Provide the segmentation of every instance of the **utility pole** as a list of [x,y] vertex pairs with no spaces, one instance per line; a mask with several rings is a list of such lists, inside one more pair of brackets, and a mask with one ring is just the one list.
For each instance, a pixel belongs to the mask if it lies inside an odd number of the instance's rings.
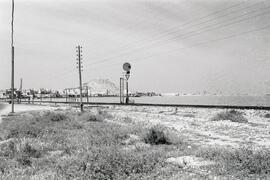
[[66,103],[68,99],[67,90],[68,89],[65,89]]
[[81,52],[82,54],[81,48],[83,48],[79,45],[75,48],[77,48],[77,62],[78,66],[77,67],[79,71],[79,84],[80,88],[79,86],[80,92],[80,104],[81,112],[83,112],[83,108],[82,95],[82,78],[81,73],[82,69],[81,62],[82,56]]
[[88,93],[89,89],[87,84],[86,89],[87,93],[86,91],[87,99],[87,104],[89,101],[89,94]]
[[11,75],[11,100],[12,106],[11,113],[14,113],[14,38],[13,40],[14,28],[13,26],[14,22],[14,0],[12,0],[12,14],[11,29],[11,63],[12,67],[11,70],[12,68]]
[[19,99],[20,104],[21,103],[22,91],[22,86],[23,80],[21,77],[20,84]]

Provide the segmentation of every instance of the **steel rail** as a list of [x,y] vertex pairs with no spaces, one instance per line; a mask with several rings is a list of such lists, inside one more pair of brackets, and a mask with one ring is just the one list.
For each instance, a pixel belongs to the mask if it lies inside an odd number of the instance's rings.
[[[173,107],[192,108],[202,108],[221,109],[243,109],[264,110],[270,110],[270,107],[268,106],[246,106],[228,105],[203,105],[185,104],[160,104],[142,103],[132,103],[128,104],[120,103],[92,102],[83,102],[84,105],[100,105],[100,106],[104,105],[108,105],[127,106],[140,106],[167,107]],[[81,102],[77,102],[67,101],[69,102],[63,101],[22,101],[22,103],[27,103],[31,104],[35,103],[44,104],[75,104],[79,105],[80,103]],[[9,102],[7,101],[1,101],[4,102]]]

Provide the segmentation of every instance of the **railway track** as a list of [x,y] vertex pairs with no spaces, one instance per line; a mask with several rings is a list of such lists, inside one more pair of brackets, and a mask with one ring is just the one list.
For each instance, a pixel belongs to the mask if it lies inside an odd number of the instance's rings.
[[[100,106],[105,105],[127,106],[152,106],[165,107],[169,107],[196,108],[204,108],[223,109],[244,109],[263,110],[270,110],[270,107],[268,106],[244,106],[226,105],[201,105],[183,104],[159,104],[141,103],[129,103],[131,104],[115,103],[97,102],[83,102],[84,105],[96,105]],[[79,102],[69,101],[22,101],[21,103],[40,104],[78,104],[79,106]],[[7,103],[9,101],[3,101],[3,99],[2,98],[1,102],[5,102]]]

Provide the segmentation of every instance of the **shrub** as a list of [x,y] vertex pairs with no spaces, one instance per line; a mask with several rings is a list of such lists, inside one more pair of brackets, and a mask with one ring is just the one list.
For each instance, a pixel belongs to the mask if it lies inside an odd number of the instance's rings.
[[41,152],[32,147],[29,143],[26,143],[22,150],[22,153],[27,156],[30,157],[36,158],[40,158],[41,156]]
[[21,143],[20,148],[18,148],[16,154],[17,154],[16,157],[16,161],[20,164],[24,166],[31,166],[32,164],[31,158],[40,158],[41,156],[41,151],[38,150],[33,147],[27,142],[26,143],[22,142]]
[[172,144],[171,140],[170,140],[168,135],[166,131],[166,128],[160,125],[156,125],[156,126],[151,127],[146,134],[144,138],[145,143],[152,144],[152,145],[165,144]]
[[143,175],[150,173],[154,171],[156,167],[163,162],[163,156],[158,152],[141,152],[143,151],[127,152],[123,151],[116,147],[106,147],[104,148],[99,148],[84,157],[77,157],[66,159],[59,163],[57,166],[58,171],[66,178],[79,179],[98,179],[103,180],[112,179],[135,179],[134,177],[141,177],[136,179],[139,179],[145,176]]
[[194,118],[196,116],[194,114],[190,114],[186,113],[188,114],[183,114],[183,117]]
[[89,112],[86,112],[82,113],[79,117],[79,119],[86,121],[90,121],[99,122],[105,121],[103,120],[105,119],[103,115],[97,114],[95,115]]
[[103,151],[96,157],[90,159],[90,166],[87,167],[86,172],[89,174],[91,178],[98,179],[122,179],[133,176],[140,175],[141,177],[145,174],[152,172],[158,165],[158,163],[162,162],[162,155],[156,152],[130,152],[128,153],[121,151],[110,149]]
[[221,112],[217,114],[213,117],[212,116],[211,120],[214,121],[229,120],[233,122],[243,123],[247,123],[248,121],[243,115],[241,112],[234,110],[228,110],[230,111]]
[[16,149],[15,144],[13,141],[9,141],[6,143],[2,143],[0,146],[0,156],[4,157],[8,157],[10,158],[14,157],[15,153],[16,153]]
[[25,166],[31,166],[32,163],[29,156],[25,155],[20,155],[20,156],[16,158],[17,162],[22,165]]
[[[242,148],[236,149],[211,148],[202,150],[196,155],[209,159],[214,160],[220,163],[218,169],[219,173],[230,174],[234,173],[233,174],[237,173],[246,175],[250,174],[269,174],[270,172],[270,151],[267,149],[259,149],[255,150],[255,149],[251,147],[247,147],[243,146]],[[223,170],[225,172],[220,172]]]
[[42,129],[41,128],[34,125],[26,124],[22,124],[18,125],[9,129],[8,136],[7,134],[7,139],[11,138],[15,138],[30,137],[35,138],[39,136],[42,132]]
[[67,116],[64,114],[60,112],[50,112],[48,115],[48,116],[50,120],[55,122],[58,121],[62,121],[67,119]]
[[270,113],[267,113],[263,116],[266,118],[270,118]]
[[123,121],[126,123],[132,123],[133,121],[131,117],[127,116],[123,118]]
[[102,115],[101,116],[105,118],[103,119],[112,119],[113,117],[111,114],[106,111],[104,111],[100,109],[98,109],[98,115]]

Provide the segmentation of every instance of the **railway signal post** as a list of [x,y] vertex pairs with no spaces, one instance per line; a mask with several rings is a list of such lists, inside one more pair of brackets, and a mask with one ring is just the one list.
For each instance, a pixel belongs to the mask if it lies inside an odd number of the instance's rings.
[[123,68],[125,72],[126,84],[126,104],[130,103],[129,102],[129,97],[128,84],[128,80],[130,76],[130,73],[131,67],[130,63],[127,62],[123,64]]

